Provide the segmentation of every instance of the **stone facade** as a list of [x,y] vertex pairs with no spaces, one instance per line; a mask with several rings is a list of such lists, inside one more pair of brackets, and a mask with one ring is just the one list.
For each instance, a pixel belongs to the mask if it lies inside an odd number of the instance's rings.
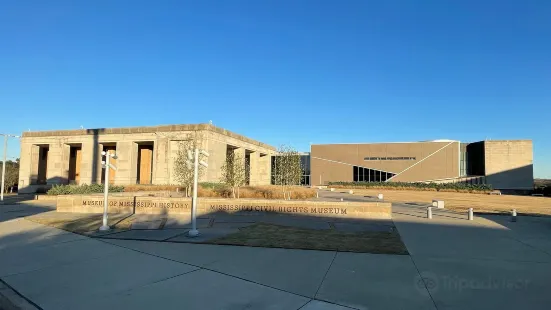
[[[102,183],[101,151],[110,149],[115,151],[118,157],[115,163],[117,169],[110,178],[115,185],[124,185],[141,183],[152,184],[177,184],[172,172],[176,155],[181,141],[196,135],[200,137],[201,148],[209,152],[208,167],[199,181],[204,182],[219,182],[221,175],[221,167],[225,161],[228,150],[246,155],[250,164],[250,185],[264,185],[270,183],[270,157],[275,151],[274,147],[265,144],[208,124],[178,125],[147,127],[92,129],[34,132],[24,132],[21,139],[21,149],[19,191],[23,193],[35,192],[40,188],[58,184],[74,183],[81,184]],[[148,165],[142,165],[146,160]]]

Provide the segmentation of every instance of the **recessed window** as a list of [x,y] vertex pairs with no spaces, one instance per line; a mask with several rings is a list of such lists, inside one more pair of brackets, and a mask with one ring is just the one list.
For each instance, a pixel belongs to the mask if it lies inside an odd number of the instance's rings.
[[395,175],[394,173],[371,169],[357,166],[353,166],[353,178],[354,182],[383,182],[389,179]]

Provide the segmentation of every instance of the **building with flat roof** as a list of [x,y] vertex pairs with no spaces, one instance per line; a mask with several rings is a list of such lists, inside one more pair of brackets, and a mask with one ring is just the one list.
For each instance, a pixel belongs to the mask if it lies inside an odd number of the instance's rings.
[[317,144],[311,146],[311,152],[310,177],[312,185],[321,185],[339,181],[352,182],[464,182],[478,184],[490,184],[497,189],[529,190],[533,188],[533,149],[531,140],[493,140],[470,143],[463,143],[453,140],[435,140],[418,142],[390,143],[328,144]]
[[[113,161],[118,170],[109,172],[109,182],[117,185],[140,184],[178,184],[174,174],[175,160],[182,141],[197,139],[201,148],[209,152],[208,167],[200,179],[201,182],[219,182],[221,178],[221,168],[231,151],[240,154],[244,160],[247,183],[251,185],[266,185],[274,182],[277,171],[273,167],[277,152],[274,147],[209,124],[92,129],[28,132],[22,133],[20,162],[19,193],[37,192],[56,184],[80,184],[103,183],[105,171],[102,167],[102,151],[116,152],[118,158]],[[303,170],[302,185],[325,185],[331,182],[461,182],[490,184],[497,189],[529,190],[533,188],[532,140],[497,140],[463,143],[453,140],[436,140],[432,141],[393,143],[312,144],[310,153],[300,153]]]
[[21,150],[19,184],[19,193],[34,192],[58,184],[80,184],[103,183],[104,170],[101,163],[102,159],[101,151],[116,152],[118,158],[112,162],[117,167],[117,171],[110,171],[109,179],[111,183],[119,185],[136,184],[177,184],[173,171],[176,156],[181,142],[198,137],[200,148],[206,150],[210,155],[208,159],[208,167],[200,179],[201,182],[219,182],[221,177],[221,167],[226,161],[228,153],[233,152],[241,154],[247,167],[246,176],[247,182],[252,185],[270,184],[270,157],[276,151],[274,147],[209,124],[198,124],[196,125],[177,125],[146,127],[68,130],[33,132],[23,132],[21,139]]

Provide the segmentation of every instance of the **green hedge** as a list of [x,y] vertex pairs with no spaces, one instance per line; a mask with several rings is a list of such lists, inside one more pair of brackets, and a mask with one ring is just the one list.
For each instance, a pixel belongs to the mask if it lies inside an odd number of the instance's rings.
[[[104,193],[104,184],[91,184],[89,185],[55,185],[46,193],[49,195],[62,195],[79,194]],[[124,186],[109,185],[109,192],[124,192]]]
[[329,185],[336,185],[345,187],[347,186],[361,188],[381,188],[404,189],[412,189],[423,190],[423,189],[440,191],[441,190],[472,191],[491,191],[492,189],[491,185],[483,184],[452,183],[445,183],[441,184],[433,183],[419,183],[397,182],[329,182]]

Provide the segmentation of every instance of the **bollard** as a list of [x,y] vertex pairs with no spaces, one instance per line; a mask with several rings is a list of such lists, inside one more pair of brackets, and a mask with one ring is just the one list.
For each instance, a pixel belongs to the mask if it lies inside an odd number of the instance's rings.
[[511,220],[512,222],[516,222],[517,220],[517,213],[516,209],[513,209],[512,211],[512,215]]
[[432,207],[427,207],[427,217],[428,219],[432,219]]
[[469,208],[468,215],[468,220],[473,220],[473,208]]
[[378,194],[378,198],[379,200],[383,200],[383,196],[384,198],[383,194]]
[[353,194],[353,190],[349,190],[349,194]]
[[316,191],[316,198],[319,198],[319,191]]
[[340,200],[341,202],[345,200],[343,199],[342,197]]

